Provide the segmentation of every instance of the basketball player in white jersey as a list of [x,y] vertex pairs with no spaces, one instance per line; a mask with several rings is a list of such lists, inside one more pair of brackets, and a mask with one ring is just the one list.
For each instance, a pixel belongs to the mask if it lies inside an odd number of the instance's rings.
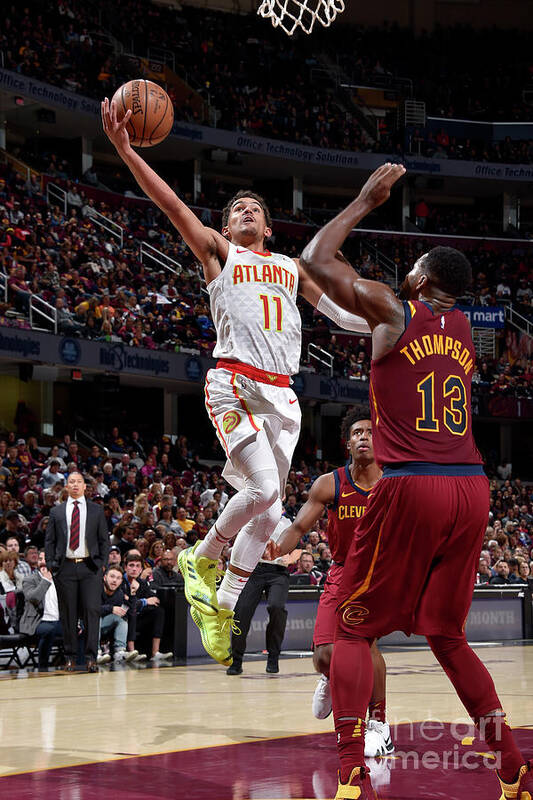
[[[222,232],[206,227],[131,147],[126,127],[130,112],[118,123],[115,108],[107,99],[102,104],[103,129],[143,190],[168,217],[202,265],[217,334],[214,356],[219,359],[216,368],[208,371],[205,389],[206,406],[228,460],[223,475],[237,490],[204,540],[180,554],[179,560],[192,617],[199,628],[206,651],[221,664],[231,665],[231,633],[234,606],[251,573],[255,568],[281,516],[284,488],[300,429],[301,413],[296,395],[290,387],[290,376],[298,372],[301,346],[301,319],[295,302],[298,293],[342,327],[364,333],[369,331],[367,323],[332,303],[300,268],[297,260],[266,250],[264,241],[272,235],[270,214],[264,200],[253,192],[239,191],[223,210]],[[224,546],[236,536],[230,564],[217,593],[215,580],[217,560]]]

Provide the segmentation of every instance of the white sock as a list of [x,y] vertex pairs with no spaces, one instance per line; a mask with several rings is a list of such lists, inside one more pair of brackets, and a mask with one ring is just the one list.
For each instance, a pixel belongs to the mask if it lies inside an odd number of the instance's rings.
[[250,576],[245,577],[235,574],[228,569],[225,574],[217,594],[218,606],[225,609],[233,610],[241,593]]
[[216,561],[220,556],[224,547],[230,540],[224,537],[219,533],[215,523],[198,546],[194,553],[195,557],[205,557]]

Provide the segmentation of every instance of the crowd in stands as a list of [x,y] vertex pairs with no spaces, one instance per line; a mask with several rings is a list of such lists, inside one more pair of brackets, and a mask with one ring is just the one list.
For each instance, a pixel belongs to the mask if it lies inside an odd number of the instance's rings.
[[[28,581],[37,571],[50,582],[42,552],[51,508],[66,499],[65,481],[70,473],[81,470],[85,478],[87,498],[103,506],[110,538],[109,569],[102,590],[102,638],[113,633],[116,661],[164,660],[172,655],[159,650],[165,613],[158,600],[158,589],[183,585],[175,563],[180,550],[205,537],[233,492],[221,477],[221,462],[205,464],[183,434],[173,441],[167,436],[144,442],[137,432],[124,433],[115,427],[108,432],[102,445],[84,449],[68,435],[44,445],[35,437],[22,438],[13,430],[0,437],[0,634],[27,629]],[[492,585],[524,583],[533,584],[533,485],[514,477],[510,463],[499,465],[491,481],[491,510],[476,583]],[[308,575],[310,584],[322,584],[332,559],[328,544],[326,512],[299,543],[300,559],[289,568],[295,573]],[[313,480],[334,467],[311,456],[295,463],[289,474],[284,501],[284,514],[292,521],[307,498]],[[45,670],[50,649],[58,630],[48,625],[38,664]],[[227,568],[230,546],[225,549],[218,564],[221,573]],[[109,661],[111,656],[102,651],[99,663]],[[136,599],[131,603],[131,586],[137,587]]]
[[[215,343],[215,332],[199,265],[167,219],[150,204],[108,194],[109,203],[95,201],[74,183],[64,182],[69,207],[66,214],[57,206],[48,207],[38,184],[5,167],[0,167],[0,270],[7,276],[8,302],[0,304],[0,324],[28,327],[28,304],[32,294],[38,294],[57,310],[59,333],[154,349],[180,350],[184,348],[210,356]],[[524,317],[533,318],[533,276],[529,246],[521,242],[461,241],[459,245],[473,263],[475,278],[472,296],[464,302],[490,306],[511,301]],[[333,375],[366,380],[370,369],[369,342],[331,330],[332,322],[318,315],[305,301],[299,299],[304,331],[302,363],[317,367],[316,361],[308,362],[307,345],[310,339],[333,356]],[[397,267],[400,281],[417,258],[437,243],[432,239],[382,234],[354,236],[347,241],[345,254],[363,276],[378,280],[391,280],[372,253],[375,247]],[[522,341],[501,362],[478,366],[479,375],[491,374],[488,392],[531,398],[531,353]],[[290,235],[276,232],[270,246],[296,258],[315,229],[300,224],[292,226]],[[144,239],[179,263],[178,275],[140,263],[138,245]],[[122,249],[93,222],[95,209],[121,225],[126,233]],[[205,223],[216,226],[219,213],[204,208],[200,213]],[[480,394],[485,392],[484,378],[477,383]]]
[[[369,134],[360,123],[351,92],[339,88],[339,84],[379,85],[394,91],[396,78],[410,79],[416,99],[425,100],[429,114],[478,120],[530,120],[530,110],[521,92],[533,85],[527,54],[527,32],[442,28],[415,37],[413,31],[386,24],[379,28],[366,29],[344,23],[307,37],[280,40],[280,33],[253,14],[244,16],[183,7],[179,12],[152,4],[148,7],[140,0],[122,0],[110,9],[100,1],[83,4],[75,0],[44,8],[37,0],[29,0],[22,11],[10,7],[0,37],[5,67],[63,88],[99,99],[111,95],[125,81],[139,76],[139,60],[115,55],[109,31],[124,45],[126,51],[145,56],[151,47],[174,54],[176,71],[216,109],[214,116],[218,127],[327,148],[426,155],[430,157],[530,163],[533,141],[455,138],[444,126],[438,133],[419,129],[396,132],[383,123],[380,138]],[[176,103],[176,119],[210,124],[190,99]],[[168,92],[175,101],[176,89],[168,83]],[[228,42],[239,40],[239,48],[228,47]]]
[[491,498],[491,507],[488,526],[486,531],[476,582],[482,585],[508,585],[526,583],[533,588],[532,560],[533,512],[531,487],[526,486],[519,478],[513,478],[511,464],[499,466],[497,470],[498,477],[493,479],[490,484]]
[[502,140],[487,141],[481,138],[464,138],[453,136],[443,127],[436,133],[426,128],[412,128],[405,129],[404,140],[400,147],[393,137],[385,135],[380,141],[380,152],[389,153],[395,152],[400,156],[405,153],[433,158],[475,161],[484,162],[495,162],[529,164],[533,159],[533,140],[512,139],[509,135]]
[[[7,276],[9,304],[23,314],[27,311],[31,294],[36,293],[58,310],[58,332],[153,349],[160,348],[176,350],[189,346],[207,354],[212,352],[215,337],[206,295],[202,290],[197,267],[191,257],[177,280],[169,271],[150,270],[139,261],[137,237],[150,242],[148,230],[151,208],[146,210],[146,219],[131,213],[124,205],[115,215],[125,225],[131,225],[130,232],[121,249],[92,222],[93,202],[82,196],[74,186],[69,193],[72,202],[66,215],[57,207],[48,208],[41,194],[32,195],[19,174],[4,172],[4,179],[0,181],[0,267]],[[185,249],[183,242],[176,237],[162,248],[183,264]],[[2,324],[10,323],[3,306],[0,316]],[[28,326],[24,316],[14,323]],[[162,245],[165,237],[162,231],[157,244]]]

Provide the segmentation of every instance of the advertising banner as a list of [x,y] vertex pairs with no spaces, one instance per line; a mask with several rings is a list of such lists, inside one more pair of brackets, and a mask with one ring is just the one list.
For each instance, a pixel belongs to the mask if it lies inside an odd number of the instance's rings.
[[[83,369],[116,374],[134,374],[153,377],[155,386],[158,378],[163,378],[168,386],[168,380],[202,383],[208,370],[216,365],[213,359],[193,354],[159,350],[151,350],[130,347],[121,342],[100,342],[78,338],[60,336],[36,331],[0,326],[0,360],[15,361],[26,360],[36,364]],[[368,403],[368,386],[366,382],[322,376],[314,373],[303,372],[293,377],[293,388],[300,397],[319,399],[331,402],[354,403]]]
[[[388,160],[399,161],[396,155],[345,151],[314,147],[249,135],[245,133],[224,130],[176,121],[173,130],[173,136],[207,146],[283,159],[292,162],[300,162],[316,167],[351,169],[371,171]],[[417,174],[489,179],[505,181],[529,182],[533,180],[533,165],[508,164],[407,156],[402,161],[410,172]],[[100,104],[98,100],[87,98],[69,91],[5,69],[0,69],[0,89],[12,94],[31,98],[49,106],[61,108],[72,112],[100,116]]]
[[[524,600],[519,597],[483,597],[478,594],[473,600],[466,626],[467,639],[471,642],[496,642],[522,639],[524,631],[523,626]],[[318,591],[303,599],[292,599],[290,595],[287,605],[288,617],[282,650],[311,650],[315,618],[319,595]],[[265,648],[265,633],[269,618],[266,602],[262,601],[259,605],[253,618],[247,640],[246,652],[262,652]],[[379,640],[382,645],[418,645],[426,643],[424,637],[418,636],[407,637],[402,632],[395,632]],[[204,655],[197,627],[191,622],[188,629],[188,657]]]
[[505,310],[503,306],[467,306],[459,305],[458,307],[465,315],[468,319],[472,327],[480,328],[479,327],[495,329],[503,329],[505,326]]

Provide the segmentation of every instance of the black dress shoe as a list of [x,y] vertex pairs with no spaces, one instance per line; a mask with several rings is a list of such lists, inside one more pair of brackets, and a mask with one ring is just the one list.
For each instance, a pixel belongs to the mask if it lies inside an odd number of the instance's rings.
[[74,672],[76,669],[75,659],[73,658],[67,657],[64,669],[67,672]]
[[279,673],[279,670],[278,659],[270,659],[270,657],[267,661],[266,670],[267,673],[275,674]]
[[91,673],[95,673],[99,671],[98,668],[97,664],[95,659],[88,659],[87,662],[86,669],[87,667],[87,672]]
[[243,670],[242,668],[242,664],[240,662],[234,661],[230,667],[226,670],[226,674],[229,675],[237,675],[242,674]]

